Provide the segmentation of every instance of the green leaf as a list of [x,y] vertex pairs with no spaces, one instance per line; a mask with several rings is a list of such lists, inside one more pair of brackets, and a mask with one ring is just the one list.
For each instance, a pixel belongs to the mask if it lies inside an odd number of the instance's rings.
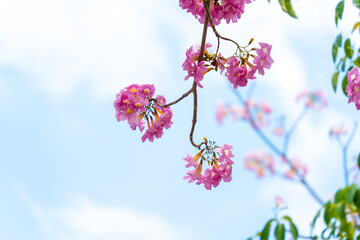
[[346,216],[345,211],[345,205],[343,203],[339,203],[336,208],[337,213],[340,219],[345,219]]
[[332,79],[332,86],[334,90],[335,93],[336,91],[338,79],[339,71],[337,71],[333,74]]
[[343,193],[343,189],[339,189],[336,193],[335,195],[334,202],[335,203],[339,203],[342,199]]
[[[356,22],[358,23],[355,23],[352,31],[353,32],[358,28],[360,28],[360,22]],[[360,0],[359,0],[359,1],[360,1]]]
[[328,225],[329,225],[331,217],[331,214],[330,203],[328,203],[325,205],[324,212],[324,220],[327,226]]
[[360,56],[355,60],[354,59],[353,64],[359,67],[360,69]]
[[344,0],[340,1],[336,7],[335,13],[337,18],[339,19],[343,19],[342,18],[344,7]]
[[345,95],[348,96],[346,90],[347,84],[348,86],[347,74],[345,74],[345,75],[342,82],[342,90]]
[[290,225],[290,230],[292,234],[294,240],[297,240],[298,238],[298,231],[296,226],[291,222]]
[[294,18],[297,18],[296,14],[294,10],[290,0],[279,0],[279,3],[281,7],[284,12],[289,13],[287,14]]
[[332,54],[333,62],[335,63],[337,55],[338,49],[337,45],[336,44],[335,42],[332,47]]
[[290,216],[284,216],[283,219],[289,221],[287,222],[292,223],[292,220]]
[[342,34],[339,34],[336,38],[335,42],[337,46],[337,47],[341,47],[342,45]]
[[280,223],[278,223],[275,229],[275,234],[276,240],[284,240],[285,238],[285,228],[284,224]]
[[360,169],[360,152],[357,159],[358,168]]
[[353,2],[354,6],[360,9],[360,0],[353,0]]
[[317,220],[320,215],[321,209],[319,209],[316,214],[314,218],[312,224],[311,222],[311,227],[314,228]]
[[354,202],[357,208],[360,209],[360,189],[357,189],[356,194],[355,192]]
[[351,59],[353,55],[353,51],[351,45],[350,39],[347,39],[345,42],[344,46],[344,50],[347,57]]
[[269,236],[269,233],[272,221],[274,221],[274,219],[272,219],[268,221],[264,227],[261,233],[261,237],[260,235],[261,240],[268,240]]
[[345,71],[346,61],[346,56],[343,56],[345,57],[341,59],[342,64],[341,67],[341,71],[344,72]]
[[349,186],[346,192],[346,198],[348,203],[352,203],[353,202],[357,186],[355,185],[357,184],[353,184]]

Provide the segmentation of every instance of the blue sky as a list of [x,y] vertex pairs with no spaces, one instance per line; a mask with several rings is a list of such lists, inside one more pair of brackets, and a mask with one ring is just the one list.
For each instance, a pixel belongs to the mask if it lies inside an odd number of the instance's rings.
[[[160,140],[142,143],[140,132],[134,132],[124,123],[116,122],[113,104],[116,93],[131,83],[154,83],[158,93],[163,95],[170,101],[180,96],[191,87],[191,81],[184,81],[185,73],[181,68],[186,49],[200,41],[202,27],[192,16],[179,8],[177,1],[78,0],[74,1],[19,0],[15,1],[1,1],[0,22],[0,239],[8,240],[35,239],[75,240],[116,239],[129,240],[172,239],[243,239],[256,233],[272,215],[273,198],[278,195],[284,198],[290,207],[286,211],[306,234],[311,218],[319,207],[302,186],[273,177],[257,180],[254,173],[244,170],[242,158],[245,153],[260,149],[270,151],[245,124],[227,119],[222,127],[215,122],[215,104],[218,99],[231,103],[237,102],[223,77],[211,72],[203,81],[204,89],[199,90],[199,113],[194,138],[198,142],[205,136],[219,144],[228,143],[234,146],[235,162],[232,182],[226,183],[211,191],[181,179],[187,172],[182,159],[187,153],[196,154],[188,139],[192,115],[192,98],[186,99],[173,107],[174,123]],[[290,155],[301,158],[309,167],[308,180],[325,200],[344,184],[341,169],[341,153],[334,140],[328,138],[329,127],[343,123],[349,130],[360,115],[339,90],[335,95],[331,89],[330,80],[334,69],[330,53],[331,45],[336,35],[333,13],[336,1],[293,1],[299,20],[294,20],[283,13],[276,1],[270,4],[259,0],[247,6],[239,23],[218,27],[221,33],[245,44],[253,36],[256,42],[266,42],[273,44],[272,55],[275,63],[265,75],[256,80],[255,99],[268,101],[273,107],[275,116],[286,114],[289,125],[302,109],[301,104],[295,102],[296,95],[304,89],[323,89],[329,98],[329,108],[320,113],[312,112],[306,117],[291,143]],[[345,32],[358,16],[358,12],[345,8],[345,21],[339,24]],[[359,150],[360,135],[358,131],[348,151],[352,158]],[[223,44],[223,52],[232,52],[231,45]],[[217,43],[210,32],[208,41]]]

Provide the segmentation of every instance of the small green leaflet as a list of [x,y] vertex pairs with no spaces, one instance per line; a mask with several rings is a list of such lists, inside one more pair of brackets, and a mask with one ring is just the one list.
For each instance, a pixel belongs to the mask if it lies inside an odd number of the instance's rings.
[[296,14],[293,8],[290,0],[279,0],[279,3],[281,7],[284,12],[289,13],[287,14],[294,18],[297,18]]
[[338,48],[335,42],[332,47],[332,54],[333,62],[335,63],[337,56]]
[[337,5],[335,10],[336,18],[337,19],[342,19],[343,12],[344,8],[344,0],[340,1]]
[[346,55],[349,59],[351,59],[353,55],[353,51],[351,45],[350,39],[348,38],[345,42],[344,47],[344,51]]
[[337,71],[333,74],[332,79],[332,86],[334,90],[334,92],[336,92],[338,79],[339,71]]
[[354,59],[353,64],[360,68],[360,56],[355,60]]

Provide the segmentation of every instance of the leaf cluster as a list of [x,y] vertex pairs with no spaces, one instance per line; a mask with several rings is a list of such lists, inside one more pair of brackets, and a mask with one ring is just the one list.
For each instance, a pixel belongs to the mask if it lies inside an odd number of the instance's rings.
[[[357,222],[360,214],[360,185],[353,184],[338,190],[335,195],[334,199],[329,201],[319,210],[314,218],[312,225],[313,229],[321,213],[323,215],[323,219],[326,226],[320,235],[321,239],[329,239],[333,238],[340,239],[353,239],[355,238],[360,240],[360,232],[359,230],[360,226]],[[313,237],[317,239],[319,237],[315,236]]]

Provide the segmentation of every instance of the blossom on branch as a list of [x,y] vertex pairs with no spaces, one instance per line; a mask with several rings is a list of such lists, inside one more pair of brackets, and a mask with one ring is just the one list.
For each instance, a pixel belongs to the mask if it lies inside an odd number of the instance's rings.
[[[308,171],[307,167],[301,160],[297,159],[296,159],[292,161],[288,160],[291,164],[291,167],[287,170],[285,171],[284,175],[285,177],[290,179],[294,179],[297,174],[300,178],[304,178],[306,175]],[[283,161],[286,161],[284,158]]]
[[[200,83],[201,80],[203,80],[203,76],[207,70],[208,69],[204,64],[206,63],[203,61],[198,62],[200,52],[200,48],[196,51],[195,51],[193,46],[191,46],[186,52],[186,58],[183,64],[182,65],[184,71],[187,71],[188,75],[184,79],[187,80],[191,77],[193,77],[198,86],[202,88],[203,87]],[[208,44],[205,44],[204,52],[206,52],[207,48],[211,48],[211,44],[207,43]]]
[[[252,2],[252,0],[210,0],[209,12],[212,19],[215,25],[220,24],[221,20],[225,19],[226,23],[230,23],[231,20],[234,24],[239,19],[240,19],[245,10],[245,4],[248,4]],[[203,0],[179,0],[179,6],[183,9],[188,11],[186,12],[192,13],[196,19],[198,19],[200,23],[204,23],[206,12],[203,4]]]
[[163,128],[168,129],[173,122],[171,120],[173,115],[170,107],[161,107],[167,104],[163,96],[159,95],[154,98],[153,97],[155,93],[155,86],[147,84],[143,85],[132,84],[119,92],[116,96],[116,99],[113,104],[116,111],[116,117],[117,121],[127,121],[133,131],[138,127],[141,132],[144,130],[146,122],[148,128],[142,137],[143,142],[147,139],[153,143],[154,138],[160,138],[163,134]]
[[346,89],[347,94],[349,97],[348,103],[353,102],[354,102],[355,105],[357,110],[360,110],[360,74],[359,70],[357,66],[356,66],[350,71],[349,71],[347,76],[348,82]]
[[[232,150],[232,145],[226,144],[222,147],[213,146],[211,141],[210,144],[207,143],[205,148],[204,148],[197,154],[193,157],[189,154],[183,159],[186,163],[185,167],[189,168],[193,167],[187,174],[184,178],[186,181],[187,179],[189,183],[196,182],[197,185],[203,184],[206,189],[209,190],[218,186],[222,180],[225,182],[230,182],[232,179],[232,171],[233,159],[234,155],[231,150]],[[208,163],[210,166],[203,171],[203,166],[204,162]]]
[[272,155],[263,153],[264,152],[256,152],[254,153],[249,153],[244,156],[244,163],[246,168],[250,170],[254,171],[257,173],[257,177],[260,178],[264,176],[266,170],[270,170],[268,171],[273,174],[275,173],[274,165],[274,161]]

